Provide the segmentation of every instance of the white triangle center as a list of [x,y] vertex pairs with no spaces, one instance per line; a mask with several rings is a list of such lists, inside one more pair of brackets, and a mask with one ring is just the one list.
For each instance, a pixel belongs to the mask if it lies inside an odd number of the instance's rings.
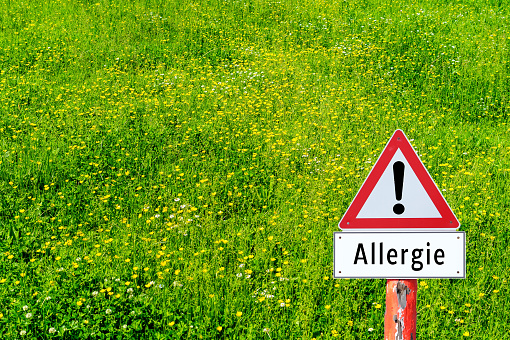
[[[356,218],[442,218],[439,212],[399,148],[395,154],[359,212]],[[393,164],[400,161],[405,165],[401,200],[397,200],[393,170]],[[400,214],[395,213],[393,209],[395,204],[400,204],[404,206],[404,211]]]

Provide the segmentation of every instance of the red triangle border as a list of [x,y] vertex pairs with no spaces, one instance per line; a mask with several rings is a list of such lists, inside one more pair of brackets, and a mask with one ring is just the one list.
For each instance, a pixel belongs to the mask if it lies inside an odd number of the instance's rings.
[[[372,230],[389,229],[426,229],[430,228],[437,229],[456,229],[461,225],[444,198],[417,154],[402,130],[395,131],[361,187],[338,225],[340,229],[345,230],[374,229]],[[441,216],[440,218],[355,218],[367,200],[391,160],[398,149],[400,149],[422,185],[439,212]]]

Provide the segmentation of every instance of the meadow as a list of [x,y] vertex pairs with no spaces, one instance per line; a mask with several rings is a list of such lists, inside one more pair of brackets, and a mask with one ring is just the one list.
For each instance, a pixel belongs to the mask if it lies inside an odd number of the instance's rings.
[[510,169],[510,50],[509,3],[503,0],[429,1],[422,0],[300,1],[229,0],[187,1],[134,0],[124,4],[109,0],[88,1],[54,0],[34,1],[0,0],[0,271],[0,339],[382,339],[386,280],[333,279],[333,232],[394,130],[403,129],[467,234],[467,275],[465,280],[418,280],[418,339],[510,339],[509,243]]

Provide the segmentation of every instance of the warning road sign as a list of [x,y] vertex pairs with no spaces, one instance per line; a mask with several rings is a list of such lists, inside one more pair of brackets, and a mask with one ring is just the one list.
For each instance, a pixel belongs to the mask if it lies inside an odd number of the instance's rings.
[[353,231],[364,229],[399,229],[403,228],[421,230],[429,228],[447,230],[453,230],[458,228],[460,224],[405,135],[401,130],[396,130],[345,214],[339,224],[340,229]]

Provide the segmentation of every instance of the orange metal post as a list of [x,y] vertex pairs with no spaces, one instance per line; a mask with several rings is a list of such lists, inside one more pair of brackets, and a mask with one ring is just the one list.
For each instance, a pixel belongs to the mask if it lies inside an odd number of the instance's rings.
[[416,312],[417,290],[417,279],[409,280],[387,280],[386,296],[385,329],[385,340],[416,340]]

